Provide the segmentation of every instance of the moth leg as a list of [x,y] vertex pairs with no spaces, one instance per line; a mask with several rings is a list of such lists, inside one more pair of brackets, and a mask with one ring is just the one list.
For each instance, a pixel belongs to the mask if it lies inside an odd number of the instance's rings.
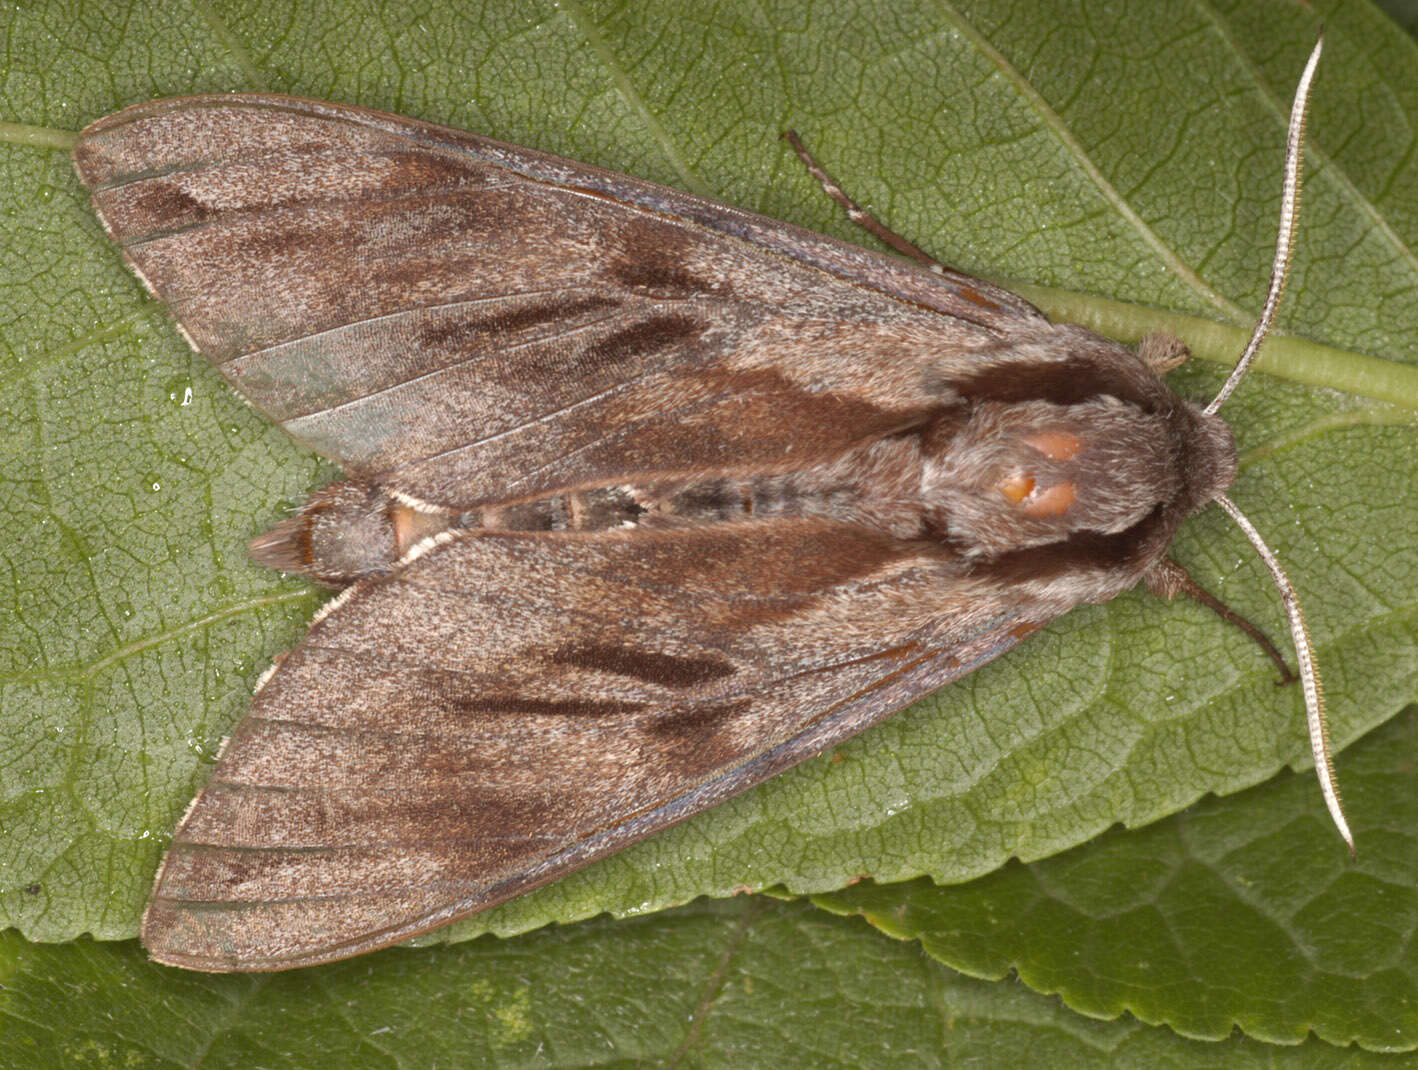
[[1296,678],[1277,649],[1259,628],[1232,610],[1198,584],[1181,565],[1167,557],[1163,557],[1143,575],[1143,584],[1151,594],[1170,599],[1180,594],[1186,594],[1214,612],[1224,620],[1239,628],[1255,641],[1280,670],[1281,679],[1277,684],[1282,686],[1294,682]]
[[1178,338],[1166,332],[1155,332],[1147,335],[1141,340],[1137,348],[1137,355],[1144,363],[1159,375],[1163,375],[1184,363],[1191,356],[1188,347]]
[[795,131],[790,129],[781,136],[788,142],[805,165],[808,171],[821,185],[826,194],[842,207],[851,221],[865,229],[903,255],[935,271],[948,271],[947,267],[902,236],[888,228],[848,196],[845,192],[808,151]]

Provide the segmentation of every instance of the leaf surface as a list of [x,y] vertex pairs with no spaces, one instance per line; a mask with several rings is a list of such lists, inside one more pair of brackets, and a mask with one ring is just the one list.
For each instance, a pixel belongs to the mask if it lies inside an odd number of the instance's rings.
[[452,947],[390,950],[334,966],[271,976],[196,975],[149,964],[135,943],[31,945],[11,932],[0,937],[5,986],[0,992],[0,1061],[13,1066],[239,1067],[536,1066],[818,1066],[879,1068],[951,1065],[1083,1067],[1224,1066],[1257,1069],[1388,1066],[1393,1059],[1312,1042],[1278,1049],[1237,1035],[1218,1045],[1189,1040],[1130,1020],[1107,1022],[1085,1019],[1019,985],[998,985],[962,977],[903,943],[887,940],[857,920],[745,896],[621,922],[600,919],[501,940],[486,938]]
[[1413,770],[1418,756],[1418,710],[1410,709],[1346,751],[1347,805],[1369,834],[1353,864],[1323,849],[1328,830],[1306,775],[1284,775],[1228,800],[1213,799],[1144,829],[1112,832],[1060,856],[1026,865],[1015,862],[971,883],[946,888],[921,880],[885,886],[867,883],[812,898],[828,910],[862,915],[893,936],[917,940],[931,956],[971,976],[1000,980],[1013,971],[1024,984],[1090,1016],[1112,1019],[1126,1013],[1197,1039],[1222,1040],[1238,1027],[1249,1036],[1278,1044],[1298,1044],[1311,1033],[1331,1043],[1388,1052],[1418,1048],[1418,891],[1411,878],[1418,861],[1418,792]]
[[[1264,292],[1278,205],[1281,146],[1291,90],[1322,18],[1329,45],[1316,92],[1300,242],[1281,325],[1268,365],[1226,408],[1244,456],[1234,495],[1288,565],[1310,615],[1341,745],[1418,698],[1416,499],[1418,171],[1399,136],[1418,121],[1418,61],[1411,42],[1364,3],[1163,5],[1121,16],[1101,5],[968,3],[597,4],[365,5],[350,2],[171,5],[48,0],[16,10],[0,29],[0,203],[0,504],[9,534],[0,567],[0,916],[35,940],[131,936],[165,839],[270,659],[293,644],[324,595],[246,562],[243,546],[331,474],[243,406],[190,351],[101,237],[62,150],[86,121],[148,97],[224,89],[268,89],[338,99],[449,123],[675,185],[860,241],[777,138],[792,124],[846,187],[894,227],[955,266],[999,278],[1029,279],[1047,307],[1132,340],[1159,323],[1182,332],[1200,359],[1174,377],[1184,394],[1208,397],[1241,344]],[[461,926],[510,933],[605,911],[626,915],[748,886],[830,891],[861,875],[961,881],[1087,841],[1112,824],[1144,825],[1213,792],[1233,793],[1307,758],[1301,702],[1256,651],[1198,607],[1133,596],[1076,611],[1008,656],[840,749],[637,848]],[[1208,512],[1186,526],[1175,555],[1227,603],[1281,637],[1283,616],[1263,568],[1221,516]],[[1329,866],[1343,848],[1322,836],[1313,850]]]

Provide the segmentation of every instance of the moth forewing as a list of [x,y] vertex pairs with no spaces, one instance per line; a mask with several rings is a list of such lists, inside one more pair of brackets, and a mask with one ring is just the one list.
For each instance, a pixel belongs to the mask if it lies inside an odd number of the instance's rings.
[[[948,563],[899,541],[828,521],[797,519],[725,532],[726,524],[676,525],[633,535],[615,529],[556,538],[541,534],[468,532],[437,540],[387,578],[371,582],[316,624],[263,689],[222,755],[217,775],[174,840],[146,918],[144,936],[155,958],[198,968],[268,969],[308,964],[378,947],[510,897],[642,837],[823,749],[913,697],[959,675],[1015,642],[1003,606],[978,602],[965,614]],[[766,563],[780,576],[796,564],[795,576],[770,586],[760,579]],[[856,595],[822,601],[818,592],[850,590]],[[825,559],[824,542],[843,552]]]
[[1075,325],[1053,324],[1021,297],[954,271],[912,264],[657,185],[455,130],[350,106],[269,95],[235,94],[150,102],[98,121],[79,136],[74,163],[110,236],[195,345],[250,402],[348,473],[252,546],[258,558],[343,590],[266,678],[166,852],[142,932],[155,959],[201,970],[273,970],[328,961],[397,942],[531,889],[662,829],[827,748],[995,656],[1081,601],[1102,602],[1142,581],[1160,589],[1176,574],[1164,555],[1183,518],[1223,494],[1237,465],[1230,429],[1162,383],[1176,347],[1149,344],[1140,355]]

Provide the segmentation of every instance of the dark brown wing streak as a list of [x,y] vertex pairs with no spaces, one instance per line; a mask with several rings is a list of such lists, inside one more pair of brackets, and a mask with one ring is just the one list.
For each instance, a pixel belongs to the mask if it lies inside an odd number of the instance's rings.
[[938,552],[825,520],[791,520],[646,531],[545,534],[461,533],[414,557],[396,576],[352,587],[273,673],[174,837],[144,922],[144,941],[155,958],[201,970],[272,970],[331,960],[390,944],[519,894],[674,823],[831,746],[1014,644],[1038,606],[974,589],[958,562]]
[[281,97],[232,95],[153,102],[104,119],[81,134],[74,161],[105,226],[154,295],[167,302],[189,338],[255,406],[356,476],[450,508],[543,494],[573,486],[672,477],[706,467],[756,471],[826,455],[915,422],[937,404],[956,365],[979,371],[980,358],[963,352],[994,342],[1000,328],[1041,319],[1022,300],[964,276],[939,274],[672,190],[460,132],[355,108]]

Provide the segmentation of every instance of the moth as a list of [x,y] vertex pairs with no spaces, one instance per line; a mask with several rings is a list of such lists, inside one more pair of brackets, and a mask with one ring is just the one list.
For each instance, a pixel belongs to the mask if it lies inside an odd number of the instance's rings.
[[[267,94],[204,95],[144,103],[93,123],[79,135],[73,161],[106,231],[185,336],[252,405],[347,473],[251,545],[256,559],[338,589],[299,644],[268,670],[166,853],[141,927],[156,960],[203,971],[276,970],[330,961],[395,943],[530,890],[677,822],[826,749],[995,657],[1080,602],[1104,602],[1140,583],[1164,595],[1195,588],[1165,553],[1183,519],[1214,501],[1233,513],[1267,559],[1296,622],[1294,593],[1256,533],[1224,496],[1238,465],[1232,433],[1214,412],[1257,350],[1279,300],[1297,200],[1303,117],[1317,46],[1292,111],[1283,220],[1266,310],[1234,378],[1208,409],[1178,398],[1160,378],[1185,352],[1174,339],[1149,339],[1136,352],[1075,325],[1054,323],[1013,292],[940,266],[860,210],[792,140],[832,197],[910,259],[881,254],[641,180],[455,130],[357,107]],[[1308,638],[1293,626],[1324,796],[1345,838]]]

